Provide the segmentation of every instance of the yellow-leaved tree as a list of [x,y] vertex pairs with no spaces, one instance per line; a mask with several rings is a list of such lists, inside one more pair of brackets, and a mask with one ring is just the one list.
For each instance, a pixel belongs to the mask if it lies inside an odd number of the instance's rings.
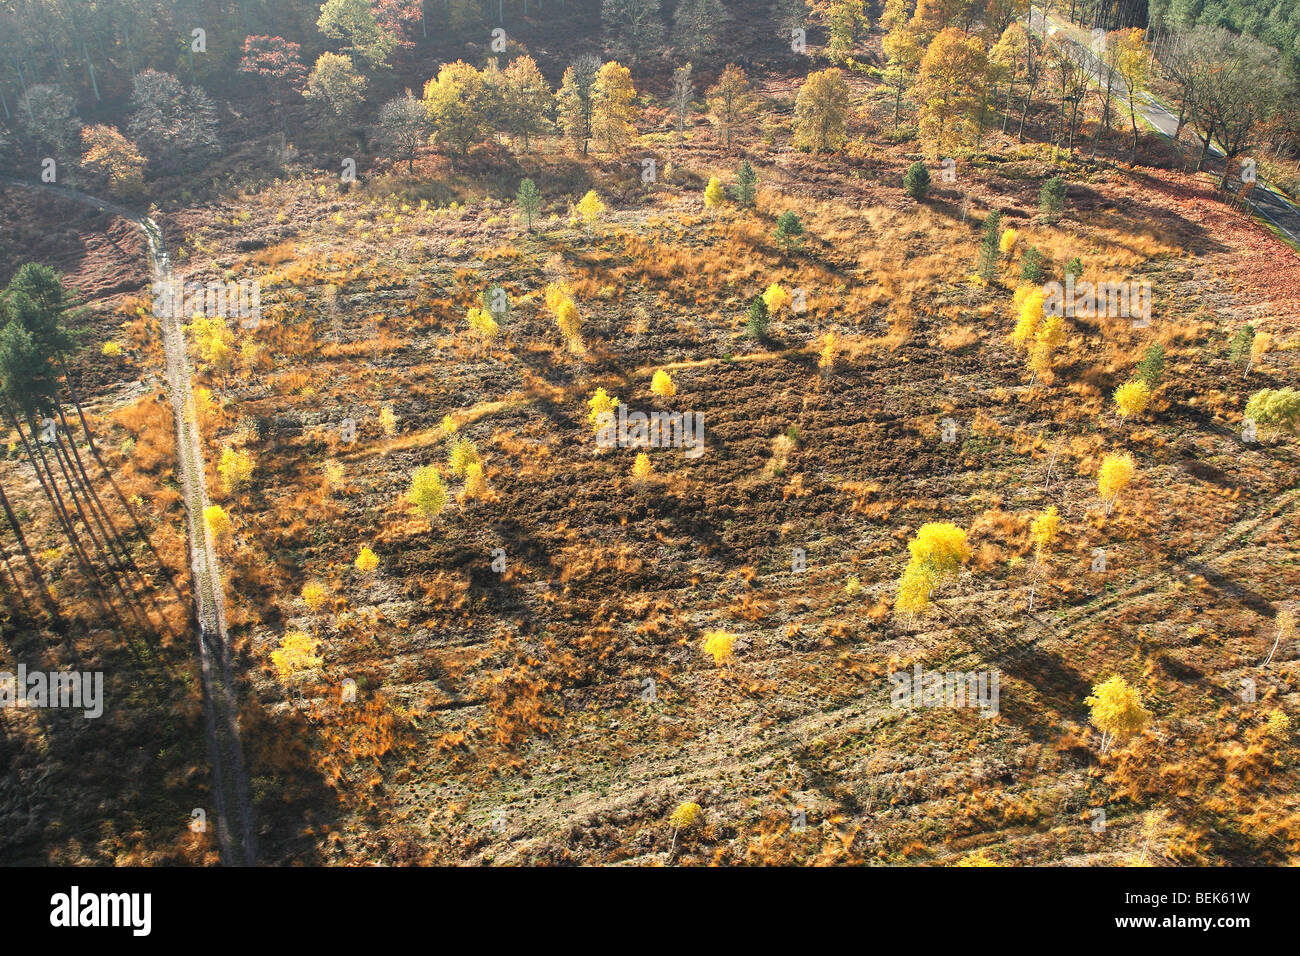
[[1130,483],[1135,472],[1135,464],[1132,455],[1126,452],[1105,454],[1098,473],[1098,493],[1105,506],[1105,514],[1110,515],[1114,505],[1120,494]]
[[797,93],[795,109],[793,144],[798,149],[813,152],[834,151],[844,144],[846,125],[851,103],[850,87],[839,69],[831,68],[809,74]]
[[134,143],[125,138],[114,126],[94,125],[82,128],[81,133],[83,154],[82,163],[84,168],[97,171],[106,177],[110,191],[117,195],[129,198],[137,196],[144,191],[143,176],[146,160]]
[[1134,379],[1123,384],[1116,389],[1113,395],[1114,400],[1120,411],[1121,419],[1125,419],[1130,415],[1137,415],[1144,411],[1150,402],[1151,392],[1147,383],[1140,379]]
[[980,91],[985,87],[988,64],[983,40],[954,27],[948,27],[940,32],[929,44],[920,64],[917,83],[912,94],[920,101],[918,134],[930,156],[950,156],[964,145],[974,145],[981,131],[985,104]]
[[1011,252],[1016,243],[1018,235],[1017,230],[1009,227],[1003,231],[999,243],[1000,252],[1005,255]]
[[491,344],[496,338],[499,332],[499,325],[489,310],[477,307],[470,307],[467,314],[467,319],[471,331],[475,338],[479,349],[483,348]]
[[220,373],[228,372],[232,366],[234,357],[233,335],[227,326],[225,319],[220,317],[209,317],[197,312],[187,328],[193,339],[201,359],[207,368]]
[[303,601],[312,612],[317,611],[325,604],[328,594],[326,588],[318,582],[309,582],[303,586],[301,594]]
[[1254,364],[1258,362],[1268,350],[1272,340],[1271,333],[1261,331],[1256,333],[1251,342],[1250,356],[1245,370],[1245,374],[1249,374]]
[[453,473],[457,477],[464,477],[470,464],[480,463],[480,458],[475,444],[466,437],[459,437],[452,443],[449,454],[449,463]]
[[619,399],[609,395],[603,387],[599,387],[593,395],[587,401],[589,408],[588,419],[593,431],[599,431],[609,420],[603,416],[612,416],[619,403]]
[[706,91],[706,102],[709,119],[722,139],[724,146],[731,148],[733,135],[745,131],[758,108],[759,100],[753,92],[744,70],[733,63],[728,63],[716,83]]
[[704,191],[704,200],[706,208],[714,208],[722,205],[725,200],[725,193],[718,178],[716,177],[711,177],[708,182]]
[[419,509],[427,518],[432,519],[443,511],[447,503],[447,493],[441,475],[434,466],[423,466],[416,469],[412,474],[410,486],[407,496],[409,501]]
[[686,831],[698,825],[702,819],[702,808],[698,803],[686,802],[679,805],[669,817],[669,823],[674,827],[669,856],[671,858],[675,852],[675,845],[677,837],[679,831]]
[[761,295],[768,312],[769,317],[775,318],[782,310],[791,304],[792,298],[789,292],[778,282],[772,282]]
[[374,571],[378,566],[379,560],[376,554],[367,546],[362,546],[354,563],[354,567],[363,574],[368,574]]
[[898,612],[908,614],[916,613],[928,606],[933,591],[947,578],[956,574],[961,565],[969,561],[972,553],[964,531],[951,522],[933,522],[922,525],[908,545],[911,558],[900,579],[898,596],[895,606]]
[[819,367],[826,373],[833,371],[839,347],[839,339],[834,331],[829,331],[823,336],[818,363]]
[[281,682],[288,685],[303,674],[316,671],[322,665],[322,659],[315,654],[317,642],[304,632],[295,630],[284,634],[280,648],[272,652],[271,661]]
[[579,355],[586,351],[581,336],[581,320],[577,306],[572,297],[572,291],[566,283],[548,283],[544,291],[544,298],[547,308],[551,310],[555,318],[557,326],[571,352]]
[[1016,318],[1016,325],[1011,336],[1013,344],[1018,348],[1025,348],[1031,343],[1044,318],[1044,310],[1045,296],[1041,289],[1028,285],[1023,285],[1018,287],[1013,295],[1013,312]]
[[653,471],[653,467],[647,454],[643,452],[637,454],[635,461],[631,470],[633,476],[637,481],[642,482],[649,478]]
[[218,465],[218,471],[225,489],[229,493],[236,490],[248,481],[254,468],[254,461],[252,456],[246,451],[225,447],[222,452]]
[[1150,718],[1150,714],[1143,708],[1140,697],[1136,691],[1128,685],[1122,676],[1115,675],[1093,686],[1091,695],[1084,701],[1091,709],[1091,721],[1102,733],[1101,754],[1105,753],[1110,745],[1117,739],[1121,740],[1141,731]]
[[660,398],[673,398],[677,392],[677,387],[670,374],[667,370],[661,369],[655,372],[652,379],[651,390],[654,395]]
[[465,484],[461,494],[462,500],[472,500],[486,497],[488,490],[484,474],[483,465],[478,461],[473,461],[466,466],[465,473]]
[[1060,519],[1056,506],[1050,506],[1034,518],[1031,524],[1030,536],[1035,546],[1035,565],[1040,564],[1058,533]]
[[731,657],[737,636],[728,632],[718,631],[705,632],[703,646],[704,653],[712,656],[716,665],[720,666]]
[[211,536],[218,540],[223,538],[231,531],[231,521],[225,509],[219,505],[212,504],[204,508],[203,514],[205,524]]
[[591,130],[593,139],[608,152],[615,152],[630,143],[636,136],[635,122],[638,115],[635,99],[636,95],[629,69],[614,61],[604,63],[597,72],[592,92]]
[[605,211],[606,207],[594,190],[589,190],[576,205],[576,210],[583,224],[589,233],[593,230],[601,214]]

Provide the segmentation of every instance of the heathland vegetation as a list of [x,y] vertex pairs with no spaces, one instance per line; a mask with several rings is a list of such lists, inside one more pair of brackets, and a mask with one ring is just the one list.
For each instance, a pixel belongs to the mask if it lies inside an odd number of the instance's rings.
[[[0,4],[0,348],[1,672],[18,663],[106,673],[107,715],[89,730],[65,714],[0,710],[0,851],[24,862],[215,862],[223,849],[193,813],[216,814],[192,612],[192,538],[217,555],[252,809],[264,862],[1021,863],[1287,863],[1300,854],[1300,804],[1289,712],[1297,706],[1297,326],[1300,262],[1281,224],[1251,216],[1256,183],[1291,190],[1300,154],[1295,22],[1261,4],[982,0],[602,0],[309,0],[27,2]],[[209,498],[190,528],[176,466],[177,432],[199,435]],[[163,289],[148,272],[145,239],[122,208],[156,222],[176,282]],[[194,384],[183,397],[163,334],[178,313]],[[952,707],[951,675],[969,675],[981,705]],[[909,707],[891,700],[891,682],[917,675]],[[41,184],[113,201],[91,210]],[[1151,101],[1167,105],[1172,130],[1153,129]]]

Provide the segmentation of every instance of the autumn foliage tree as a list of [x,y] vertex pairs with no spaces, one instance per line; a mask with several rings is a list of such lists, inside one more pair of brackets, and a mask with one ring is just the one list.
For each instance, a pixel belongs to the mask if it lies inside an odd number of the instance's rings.
[[1040,564],[1057,536],[1059,527],[1060,519],[1056,506],[1050,506],[1035,517],[1031,523],[1030,536],[1035,548],[1035,565]]
[[884,81],[893,94],[893,123],[896,130],[899,124],[903,96],[912,84],[922,61],[925,48],[918,33],[904,21],[889,31],[882,40],[887,65],[884,74]]
[[1091,723],[1102,731],[1101,754],[1105,753],[1111,744],[1140,732],[1150,719],[1150,715],[1143,707],[1139,694],[1119,675],[1115,675],[1093,686],[1091,695],[1084,701],[1091,709]]
[[922,525],[908,545],[911,557],[900,579],[895,609],[898,613],[915,614],[925,609],[929,604],[932,593],[945,579],[956,574],[961,565],[969,561],[972,553],[964,531],[951,522],[932,522]]
[[981,90],[985,81],[988,64],[983,44],[979,39],[954,28],[943,29],[929,45],[920,63],[916,92],[921,104],[918,133],[931,155],[948,155],[960,147],[974,142],[983,123]]
[[350,58],[326,51],[317,60],[309,76],[303,93],[319,120],[329,129],[346,129],[354,123],[359,115],[367,86],[367,79],[359,73]]
[[488,86],[480,72],[464,61],[442,64],[437,75],[426,84],[423,95],[424,106],[436,140],[465,154],[471,144],[482,138],[487,128],[486,106],[488,99]]
[[280,36],[256,35],[245,37],[242,57],[238,68],[240,72],[260,77],[266,84],[283,125],[285,96],[290,92],[300,90],[307,77],[307,70],[301,59],[301,46]]
[[556,98],[560,126],[570,141],[586,156],[593,133],[595,86],[601,65],[598,58],[588,55],[583,55],[576,58],[565,71]]
[[1132,454],[1126,453],[1105,454],[1098,473],[1098,493],[1104,504],[1106,516],[1110,514],[1119,496],[1130,483],[1135,472],[1135,465]]
[[758,99],[744,70],[735,64],[727,64],[717,82],[705,92],[709,119],[721,137],[724,146],[730,149],[734,135],[745,130],[757,111]]
[[532,138],[543,133],[551,127],[549,115],[553,100],[551,89],[532,58],[527,55],[516,57],[502,73],[501,92],[501,125],[506,132],[520,140],[525,151],[529,149]]
[[798,148],[814,152],[830,151],[840,148],[846,137],[846,125],[850,104],[850,89],[840,70],[832,68],[810,74],[800,88],[796,98],[793,143]]
[[1115,390],[1113,397],[1123,420],[1129,416],[1141,414],[1148,406],[1151,396],[1150,388],[1144,380],[1138,378],[1124,383]]
[[290,685],[303,675],[317,671],[322,664],[322,660],[316,653],[318,642],[302,631],[294,630],[286,633],[282,639],[280,647],[271,653],[271,661],[278,677],[283,684]]
[[638,113],[635,103],[636,92],[632,83],[630,72],[627,67],[612,61],[604,64],[597,73],[592,92],[592,106],[591,129],[592,136],[606,152],[614,152],[630,143],[636,135],[635,123]]
[[103,125],[84,127],[81,132],[83,156],[82,166],[102,175],[110,191],[119,196],[129,198],[139,196],[143,190],[143,177],[146,161],[140,151],[114,127]]
[[1139,132],[1136,120],[1136,102],[1145,90],[1151,58],[1151,51],[1145,39],[1145,31],[1137,26],[1110,34],[1107,44],[1113,44],[1115,49],[1114,60],[1118,74],[1123,78],[1129,111],[1132,136],[1130,165],[1136,165],[1139,139]]
[[409,501],[427,518],[432,519],[443,511],[447,503],[447,494],[441,475],[434,466],[421,466],[412,473],[410,485],[407,495]]

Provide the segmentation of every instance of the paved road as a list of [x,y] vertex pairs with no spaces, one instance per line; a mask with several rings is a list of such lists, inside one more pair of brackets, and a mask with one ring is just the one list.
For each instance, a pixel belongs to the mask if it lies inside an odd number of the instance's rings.
[[[219,562],[202,515],[208,501],[205,470],[184,333],[177,314],[159,316],[165,356],[166,376],[175,421],[178,473],[186,508],[206,734],[212,766],[214,814],[222,860],[228,865],[253,865],[256,861],[256,846],[238,720],[237,695],[233,679]],[[54,194],[113,214],[137,225],[144,232],[151,274],[155,283],[171,279],[170,263],[159,227],[153,220],[118,205],[66,188],[0,176],[0,182]],[[230,822],[233,814],[239,824],[237,841]]]
[[[1294,242],[1300,245],[1300,208],[1262,181],[1258,181],[1249,197],[1252,207]],[[1146,91],[1140,91],[1135,103],[1137,111],[1147,122],[1167,139],[1171,140],[1178,124],[1177,116]],[[1069,26],[1053,17],[1046,17],[1036,8],[1031,8],[1030,21],[1031,28],[1042,34],[1045,27],[1048,34],[1052,35]],[[1089,66],[1095,78],[1101,76],[1101,64],[1094,52],[1086,45],[1071,39],[1074,48],[1079,52],[1082,62]],[[1112,83],[1113,90],[1127,103],[1127,87],[1122,78],[1115,76]],[[1223,151],[1212,143],[1209,154],[1214,164],[1220,165],[1225,158]]]

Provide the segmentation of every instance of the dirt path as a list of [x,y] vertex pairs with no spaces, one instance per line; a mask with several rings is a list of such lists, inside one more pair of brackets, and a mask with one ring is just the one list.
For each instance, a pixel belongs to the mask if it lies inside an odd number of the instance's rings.
[[[177,476],[185,501],[203,695],[205,727],[212,763],[214,813],[222,859],[228,865],[253,865],[256,861],[256,845],[238,722],[238,701],[234,683],[218,559],[202,515],[209,503],[206,476],[183,329],[174,309],[173,314],[158,316],[165,356],[165,373],[174,416],[177,448]],[[137,225],[144,232],[152,280],[156,283],[171,280],[170,262],[159,226],[150,218],[141,216],[123,207],[65,188],[0,177],[0,182],[43,191],[111,213]]]

